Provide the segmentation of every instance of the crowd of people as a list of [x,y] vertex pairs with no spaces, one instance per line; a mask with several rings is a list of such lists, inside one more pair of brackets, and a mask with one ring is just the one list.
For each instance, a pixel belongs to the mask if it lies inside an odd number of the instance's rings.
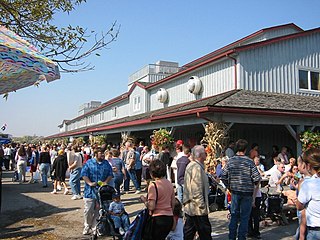
[[[261,182],[268,180],[268,185],[284,193],[288,198],[288,202],[296,206],[298,210],[299,226],[295,239],[320,239],[320,193],[319,189],[320,149],[310,149],[297,158],[288,155],[288,147],[282,147],[280,152],[275,145],[268,160],[259,154],[259,144],[252,144],[250,151],[247,140],[240,139],[236,142],[230,141],[221,158],[212,165],[208,164],[205,146],[197,145],[191,147],[179,140],[173,145],[175,153],[170,152],[169,146],[145,146],[143,141],[136,145],[128,140],[122,145],[111,145],[95,146],[72,144],[66,145],[41,145],[37,146],[29,144],[5,145],[0,147],[0,167],[6,170],[17,170],[19,183],[25,183],[27,169],[29,169],[31,178],[28,182],[33,183],[40,180],[34,176],[40,172],[43,189],[49,187],[48,178],[51,177],[53,182],[53,190],[50,194],[56,194],[64,187],[64,194],[68,195],[69,191],[66,182],[68,177],[73,200],[84,199],[84,235],[91,234],[95,229],[99,210],[97,202],[97,187],[104,185],[110,185],[116,190],[109,211],[118,231],[122,236],[129,228],[129,218],[121,201],[121,194],[129,194],[131,181],[136,195],[144,191],[148,194],[140,196],[141,200],[153,215],[153,224],[152,239],[188,239],[193,240],[196,235],[200,239],[211,239],[211,225],[209,219],[209,189],[208,174],[227,189],[226,196],[231,194],[230,210],[229,239],[245,239],[249,236],[260,240],[259,222],[260,218],[260,208],[262,196],[261,189]],[[82,194],[80,187],[80,179],[86,183]],[[283,192],[283,186],[287,186],[287,190]]]

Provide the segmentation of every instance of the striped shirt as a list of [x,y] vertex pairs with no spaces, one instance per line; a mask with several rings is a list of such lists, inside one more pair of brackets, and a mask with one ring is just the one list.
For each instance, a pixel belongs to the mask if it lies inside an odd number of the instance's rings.
[[223,182],[232,193],[243,195],[253,195],[254,185],[262,179],[252,159],[248,158],[247,156],[243,156],[235,155],[234,157],[230,158],[224,169],[222,170],[221,179]]

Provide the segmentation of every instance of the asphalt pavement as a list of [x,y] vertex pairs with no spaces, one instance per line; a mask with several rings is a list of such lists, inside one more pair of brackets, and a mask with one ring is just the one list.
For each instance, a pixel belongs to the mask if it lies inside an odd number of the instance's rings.
[[[48,239],[52,240],[69,239],[90,239],[90,237],[82,235],[83,223],[83,200],[71,200],[72,195],[64,195],[62,191],[55,195],[51,194],[52,188],[51,184],[48,188],[42,188],[41,183],[35,183],[31,184],[27,183],[20,184],[11,180],[13,172],[3,172],[2,197],[2,207],[0,217],[0,239]],[[292,239],[297,227],[297,220],[292,220],[288,225],[280,226],[276,222],[267,221],[268,225],[261,223],[261,235],[262,239]],[[228,239],[228,211],[224,210],[210,213],[209,217],[212,227],[212,239]],[[136,214],[143,208],[143,204],[139,202],[139,196],[147,193],[134,194],[134,189],[128,194],[122,195],[122,201],[124,202],[126,210],[129,213],[131,222],[135,218]],[[109,238],[99,238],[103,240]]]

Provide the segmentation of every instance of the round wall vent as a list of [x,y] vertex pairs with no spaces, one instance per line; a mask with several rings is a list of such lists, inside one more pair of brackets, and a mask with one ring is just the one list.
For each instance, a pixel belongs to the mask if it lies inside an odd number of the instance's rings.
[[201,90],[202,86],[202,83],[200,79],[196,76],[191,76],[189,80],[187,86],[189,92],[195,94],[199,94]]
[[166,102],[168,97],[168,93],[164,88],[160,88],[157,93],[157,98],[159,102],[164,103]]

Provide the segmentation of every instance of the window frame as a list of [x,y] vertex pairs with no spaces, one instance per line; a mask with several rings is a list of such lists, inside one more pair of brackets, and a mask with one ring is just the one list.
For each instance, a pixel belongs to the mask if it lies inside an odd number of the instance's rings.
[[137,112],[141,110],[141,96],[139,95],[137,95],[133,97],[133,112]]
[[[315,90],[311,89],[311,72],[314,72],[319,74],[319,80],[320,78],[320,69],[318,68],[313,68],[299,67],[297,70],[297,91],[303,93],[309,93],[316,94],[320,94],[320,88],[319,90]],[[300,88],[300,71],[305,71],[307,72],[308,80],[307,78],[308,89],[302,88]]]

